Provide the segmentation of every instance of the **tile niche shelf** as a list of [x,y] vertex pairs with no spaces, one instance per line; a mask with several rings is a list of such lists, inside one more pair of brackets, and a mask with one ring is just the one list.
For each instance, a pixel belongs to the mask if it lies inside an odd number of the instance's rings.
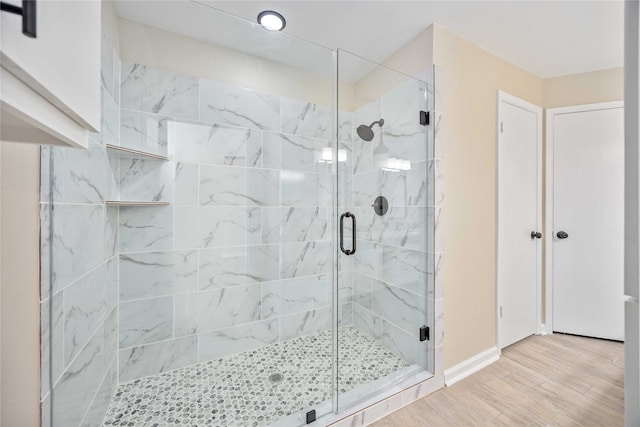
[[146,201],[124,200],[106,200],[104,203],[109,206],[150,206],[148,207],[157,206],[163,206],[170,205],[170,202],[166,201]]
[[170,160],[167,156],[128,148],[110,144],[106,144],[106,148],[110,151],[109,152],[119,157],[130,158],[142,159],[159,160]]
[[[110,153],[118,157],[148,160],[157,160],[166,161],[170,159],[166,156],[157,154],[128,148],[110,144],[105,144]],[[142,207],[165,206],[170,205],[170,202],[166,201],[154,201],[132,200],[105,200],[105,204],[109,206],[135,206]]]

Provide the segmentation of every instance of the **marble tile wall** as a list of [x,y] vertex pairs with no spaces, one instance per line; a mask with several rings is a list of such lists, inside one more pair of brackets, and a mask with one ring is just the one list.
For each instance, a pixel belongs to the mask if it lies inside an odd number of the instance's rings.
[[[431,225],[437,212],[430,199],[433,169],[437,164],[429,152],[433,144],[432,127],[419,125],[419,110],[430,110],[425,102],[427,86],[412,78],[357,109],[353,115],[353,126],[366,125],[383,118],[383,127],[373,126],[374,140],[367,142],[354,135],[353,149],[352,208],[357,218],[357,251],[353,259],[353,323],[410,363],[419,365],[428,370],[432,370],[433,352],[428,343],[419,341],[419,328],[424,325],[433,326],[428,283],[433,274],[433,250],[430,246],[433,236]],[[379,217],[372,208],[375,198],[381,195],[388,199],[389,209],[385,215]],[[410,169],[401,170],[388,163],[389,158],[410,161]],[[434,94],[430,90],[429,94],[432,103]]]
[[116,161],[109,155],[104,145],[119,142],[119,95],[120,61],[108,38],[103,35],[101,72],[102,92],[102,109],[101,132],[91,135],[88,150],[48,147],[42,148],[41,165],[41,353],[42,372],[41,391],[43,425],[86,426],[99,426],[117,385],[118,242],[118,208],[106,206],[104,201],[116,197],[118,179]]
[[[327,148],[331,152],[332,108],[183,75],[141,65],[122,62],[120,145],[167,155],[170,161],[120,161],[114,190],[121,198],[170,201],[170,207],[119,207],[119,382],[125,381],[328,329],[332,322],[333,206],[334,178],[332,164],[327,161]],[[352,323],[350,262],[345,260],[340,277],[340,322]],[[350,114],[343,114],[343,126],[350,127]],[[342,183],[346,195],[348,183]]]

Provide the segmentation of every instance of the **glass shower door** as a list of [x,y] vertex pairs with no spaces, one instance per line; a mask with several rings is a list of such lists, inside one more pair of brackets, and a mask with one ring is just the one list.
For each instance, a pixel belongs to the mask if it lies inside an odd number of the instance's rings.
[[339,411],[416,374],[432,370],[433,352],[428,340],[433,318],[428,296],[428,243],[432,236],[429,226],[429,149],[432,139],[428,118],[430,91],[426,83],[343,51],[338,50],[338,152],[345,160],[338,168],[338,281],[337,386]]

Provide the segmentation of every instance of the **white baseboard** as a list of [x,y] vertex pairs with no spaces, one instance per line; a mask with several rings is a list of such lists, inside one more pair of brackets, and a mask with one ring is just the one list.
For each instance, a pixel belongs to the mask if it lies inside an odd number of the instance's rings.
[[501,353],[497,346],[494,346],[444,371],[445,381],[445,386],[450,386],[472,374],[491,364],[499,359]]

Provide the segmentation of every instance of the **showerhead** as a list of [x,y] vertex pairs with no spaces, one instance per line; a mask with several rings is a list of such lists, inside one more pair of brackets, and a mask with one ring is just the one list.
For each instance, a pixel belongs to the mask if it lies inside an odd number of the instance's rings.
[[371,141],[374,137],[374,133],[372,129],[373,125],[378,124],[381,128],[384,124],[384,119],[381,118],[380,120],[374,122],[367,126],[368,125],[362,125],[358,126],[357,130],[356,130],[359,137],[365,141]]

